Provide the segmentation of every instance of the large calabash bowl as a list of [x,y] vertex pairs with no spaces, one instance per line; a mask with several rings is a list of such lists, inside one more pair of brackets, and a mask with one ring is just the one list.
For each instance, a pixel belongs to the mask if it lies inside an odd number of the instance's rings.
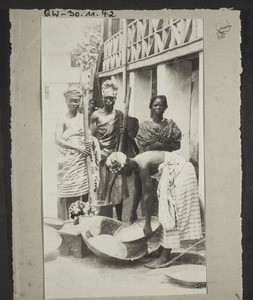
[[108,260],[123,261],[133,261],[139,259],[144,256],[147,252],[147,246],[146,242],[138,243],[137,244],[123,243],[126,247],[127,255],[120,255],[115,256],[114,253],[109,253],[104,251],[100,248],[97,248],[88,240],[94,237],[101,235],[109,235],[114,236],[117,229],[121,227],[124,223],[114,219],[108,217],[98,216],[94,216],[94,217],[82,219],[81,224],[80,222],[81,234],[89,249],[98,256]]

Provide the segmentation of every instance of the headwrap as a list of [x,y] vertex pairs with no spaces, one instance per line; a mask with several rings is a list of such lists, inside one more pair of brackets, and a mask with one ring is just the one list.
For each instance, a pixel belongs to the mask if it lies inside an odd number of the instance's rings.
[[105,97],[115,97],[117,96],[118,86],[115,84],[110,80],[106,80],[103,84],[102,87],[102,96]]
[[64,95],[66,99],[71,98],[81,98],[82,96],[82,92],[80,88],[75,86],[71,86],[67,89],[68,90],[64,92]]
[[116,173],[120,171],[125,165],[127,160],[127,156],[123,153],[121,152],[114,152],[107,158],[106,163],[108,167],[109,167],[112,172]]

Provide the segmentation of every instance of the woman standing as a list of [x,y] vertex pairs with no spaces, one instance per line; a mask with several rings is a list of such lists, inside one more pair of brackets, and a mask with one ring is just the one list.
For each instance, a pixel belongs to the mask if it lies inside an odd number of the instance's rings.
[[[149,107],[151,110],[151,118],[146,120],[141,123],[138,133],[136,137],[136,143],[139,149],[140,153],[148,151],[152,151],[156,150],[163,151],[167,151],[171,152],[180,149],[181,143],[181,132],[176,123],[171,119],[167,119],[163,117],[165,111],[168,107],[166,96],[162,95],[157,95],[152,97],[150,101]],[[157,187],[157,183],[154,179],[152,182],[153,186],[153,210],[152,215],[157,216],[158,210]],[[142,214],[145,216],[144,204],[142,199],[141,206]]]

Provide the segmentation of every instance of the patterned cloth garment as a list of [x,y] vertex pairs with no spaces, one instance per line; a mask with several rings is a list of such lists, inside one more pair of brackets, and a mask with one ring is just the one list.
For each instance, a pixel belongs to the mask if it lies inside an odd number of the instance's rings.
[[159,166],[159,171],[154,177],[159,181],[157,193],[159,202],[158,218],[162,225],[163,230],[161,231],[160,244],[165,248],[180,248],[180,240],[193,240],[202,238],[202,229],[198,188],[197,180],[194,167],[190,162],[186,162],[184,158],[176,153],[165,152],[165,158],[164,163]]
[[[145,152],[150,150],[150,146],[156,142],[158,142],[166,144],[171,144],[182,141],[181,140],[181,131],[173,120],[164,119],[164,124],[163,128],[158,128],[156,123],[154,122],[152,118],[151,118],[144,121],[140,124],[140,127],[138,133],[136,137],[136,142],[141,152]],[[163,150],[169,151],[169,149],[165,149]]]
[[[58,197],[78,197],[87,194],[89,190],[87,174],[86,159],[85,155],[79,151],[74,149],[69,149],[59,146],[58,147],[58,154],[59,158],[58,165]],[[98,142],[96,138],[91,137],[93,142],[91,160],[92,174],[95,186],[98,186],[99,182],[99,170],[98,165],[100,161],[100,153],[99,146]],[[70,128],[72,129],[68,129],[63,133],[62,138],[71,143],[75,144],[84,145],[84,133],[82,128],[74,129]]]

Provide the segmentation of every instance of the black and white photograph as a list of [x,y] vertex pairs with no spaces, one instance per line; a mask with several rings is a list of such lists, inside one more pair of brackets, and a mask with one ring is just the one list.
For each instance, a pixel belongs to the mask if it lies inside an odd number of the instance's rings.
[[206,266],[205,217],[204,149],[203,111],[204,107],[203,90],[204,69],[203,62],[204,50],[203,19],[148,19],[96,18],[41,18],[41,88],[43,164],[42,169],[42,190],[44,257],[44,299],[57,298],[114,297],[131,296],[159,296],[207,293]]
[[66,18],[54,19],[42,19],[42,85],[43,157],[43,203],[45,282],[45,298],[108,296],[138,296],[206,293],[203,146],[203,23],[201,19],[95,19],[88,18],[74,19]]

